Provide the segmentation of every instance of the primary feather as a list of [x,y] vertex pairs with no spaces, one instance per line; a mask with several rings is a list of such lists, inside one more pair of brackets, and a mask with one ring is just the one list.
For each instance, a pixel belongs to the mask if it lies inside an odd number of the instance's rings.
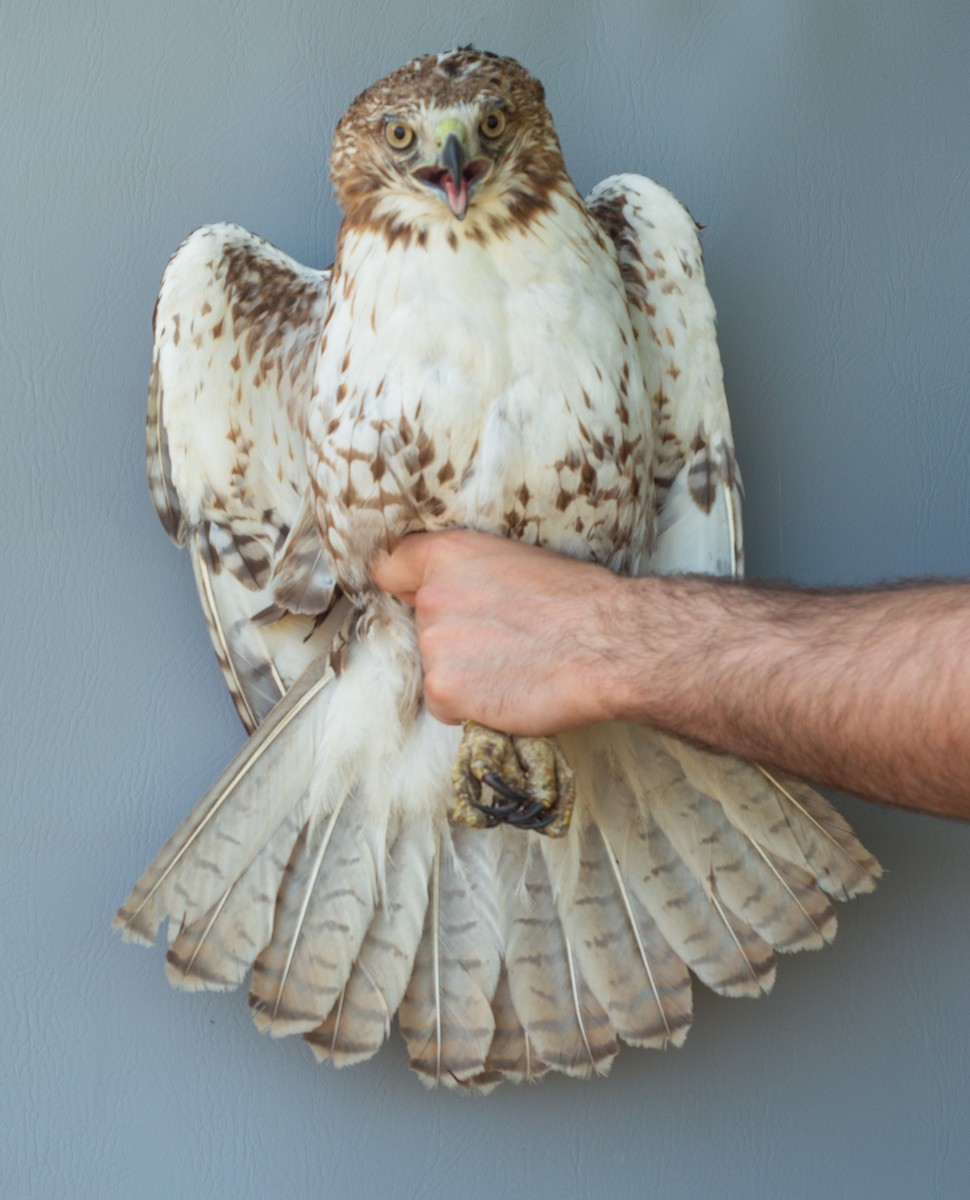
[[414,625],[408,609],[374,590],[367,573],[373,554],[413,530],[469,526],[550,547],[629,573],[683,571],[739,574],[743,563],[740,486],[696,224],[669,192],[639,175],[611,176],[583,202],[569,179],[539,84],[513,61],[467,48],[416,60],[360,94],[336,128],[331,170],[344,217],[331,270],[311,271],[234,225],[205,226],[185,241],[166,268],[157,305],[147,433],[150,491],[167,532],[190,549],[199,597],[220,667],[251,738],[135,886],[116,919],[127,935],[148,942],[169,919],[169,978],[185,988],[234,988],[249,974],[256,1023],[274,1034],[303,1033],[318,1057],[345,1066],[376,1052],[397,1013],[413,1067],[426,1082],[478,1090],[555,1070],[582,1077],[607,1070],[622,1040],[641,1046],[680,1045],[691,1023],[691,973],[724,995],[759,995],[773,985],[777,952],[823,946],[835,933],[834,898],[870,890],[880,870],[834,809],[804,785],[632,725],[604,725],[560,739],[576,776],[573,827],[558,841],[511,828],[474,829],[452,823],[451,769],[461,735],[424,711]]

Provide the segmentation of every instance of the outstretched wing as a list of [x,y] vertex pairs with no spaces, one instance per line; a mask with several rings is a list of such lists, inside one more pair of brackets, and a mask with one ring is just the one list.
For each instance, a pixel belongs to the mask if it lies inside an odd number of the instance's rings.
[[321,622],[339,595],[323,558],[311,507],[304,444],[305,419],[327,301],[329,272],[309,269],[236,225],[219,224],[198,228],[175,252],[164,273],[154,317],[154,350],[148,401],[147,466],[151,496],[164,527],[177,544],[189,546],[199,597],[219,664],[243,723],[251,732],[292,682],[325,646]]
[[615,175],[600,183],[587,198],[587,206],[615,243],[654,418],[654,467],[657,501],[657,545],[646,567],[652,573],[742,574],[743,566],[740,478],[736,464],[715,328],[715,309],[704,278],[702,253],[693,217],[670,192],[643,176]]

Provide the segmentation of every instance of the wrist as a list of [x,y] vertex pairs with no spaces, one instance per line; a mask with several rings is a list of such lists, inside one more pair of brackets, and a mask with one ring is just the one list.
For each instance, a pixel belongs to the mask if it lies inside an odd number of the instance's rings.
[[651,621],[657,581],[651,578],[632,578],[604,572],[604,583],[590,612],[590,628],[596,632],[596,643],[587,665],[587,694],[596,720],[629,720],[649,724],[660,724],[658,717],[663,708],[660,652]]

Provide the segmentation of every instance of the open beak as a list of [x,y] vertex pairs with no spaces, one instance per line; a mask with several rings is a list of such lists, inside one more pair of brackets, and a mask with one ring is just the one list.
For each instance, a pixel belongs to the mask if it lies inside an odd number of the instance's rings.
[[462,219],[467,211],[468,195],[468,186],[463,174],[468,160],[465,146],[453,131],[447,137],[438,160],[439,166],[446,172],[441,183],[451,210],[458,219]]
[[488,173],[489,167],[488,161],[482,157],[469,160],[464,138],[460,135],[465,132],[451,128],[447,133],[435,165],[418,169],[414,174],[419,181],[440,191],[447,202],[452,213],[457,219],[462,220],[466,214],[470,196],[476,184]]

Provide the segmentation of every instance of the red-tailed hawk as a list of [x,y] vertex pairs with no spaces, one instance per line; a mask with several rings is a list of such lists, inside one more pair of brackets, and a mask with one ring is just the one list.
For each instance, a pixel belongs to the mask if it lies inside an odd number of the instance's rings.
[[344,1065],[374,1054],[397,1015],[414,1067],[426,1081],[477,1087],[557,1070],[582,1076],[607,1069],[621,1040],[641,1046],[680,1045],[691,1022],[691,972],[716,991],[742,997],[770,989],[777,951],[822,947],[836,932],[832,898],[871,890],[880,869],[829,805],[807,787],[641,727],[614,723],[552,739],[510,737],[475,725],[445,727],[424,710],[412,612],[370,583],[368,563],[410,531],[467,526],[546,546],[623,571],[741,571],[740,487],[696,225],[670,193],[639,175],[612,176],[582,200],[569,178],[540,84],[514,61],[468,48],[417,59],[360,94],[337,126],[330,169],[344,217],[330,271],[309,270],[235,225],[206,226],[189,237],[166,267],[157,307],[147,437],[151,495],[169,535],[189,548],[213,646],[250,740],[144,873],[116,918],[127,935],[150,943],[167,918],[169,979],[186,988],[236,988],[249,973],[256,1024],[276,1035],[303,1033],[319,1057]]

